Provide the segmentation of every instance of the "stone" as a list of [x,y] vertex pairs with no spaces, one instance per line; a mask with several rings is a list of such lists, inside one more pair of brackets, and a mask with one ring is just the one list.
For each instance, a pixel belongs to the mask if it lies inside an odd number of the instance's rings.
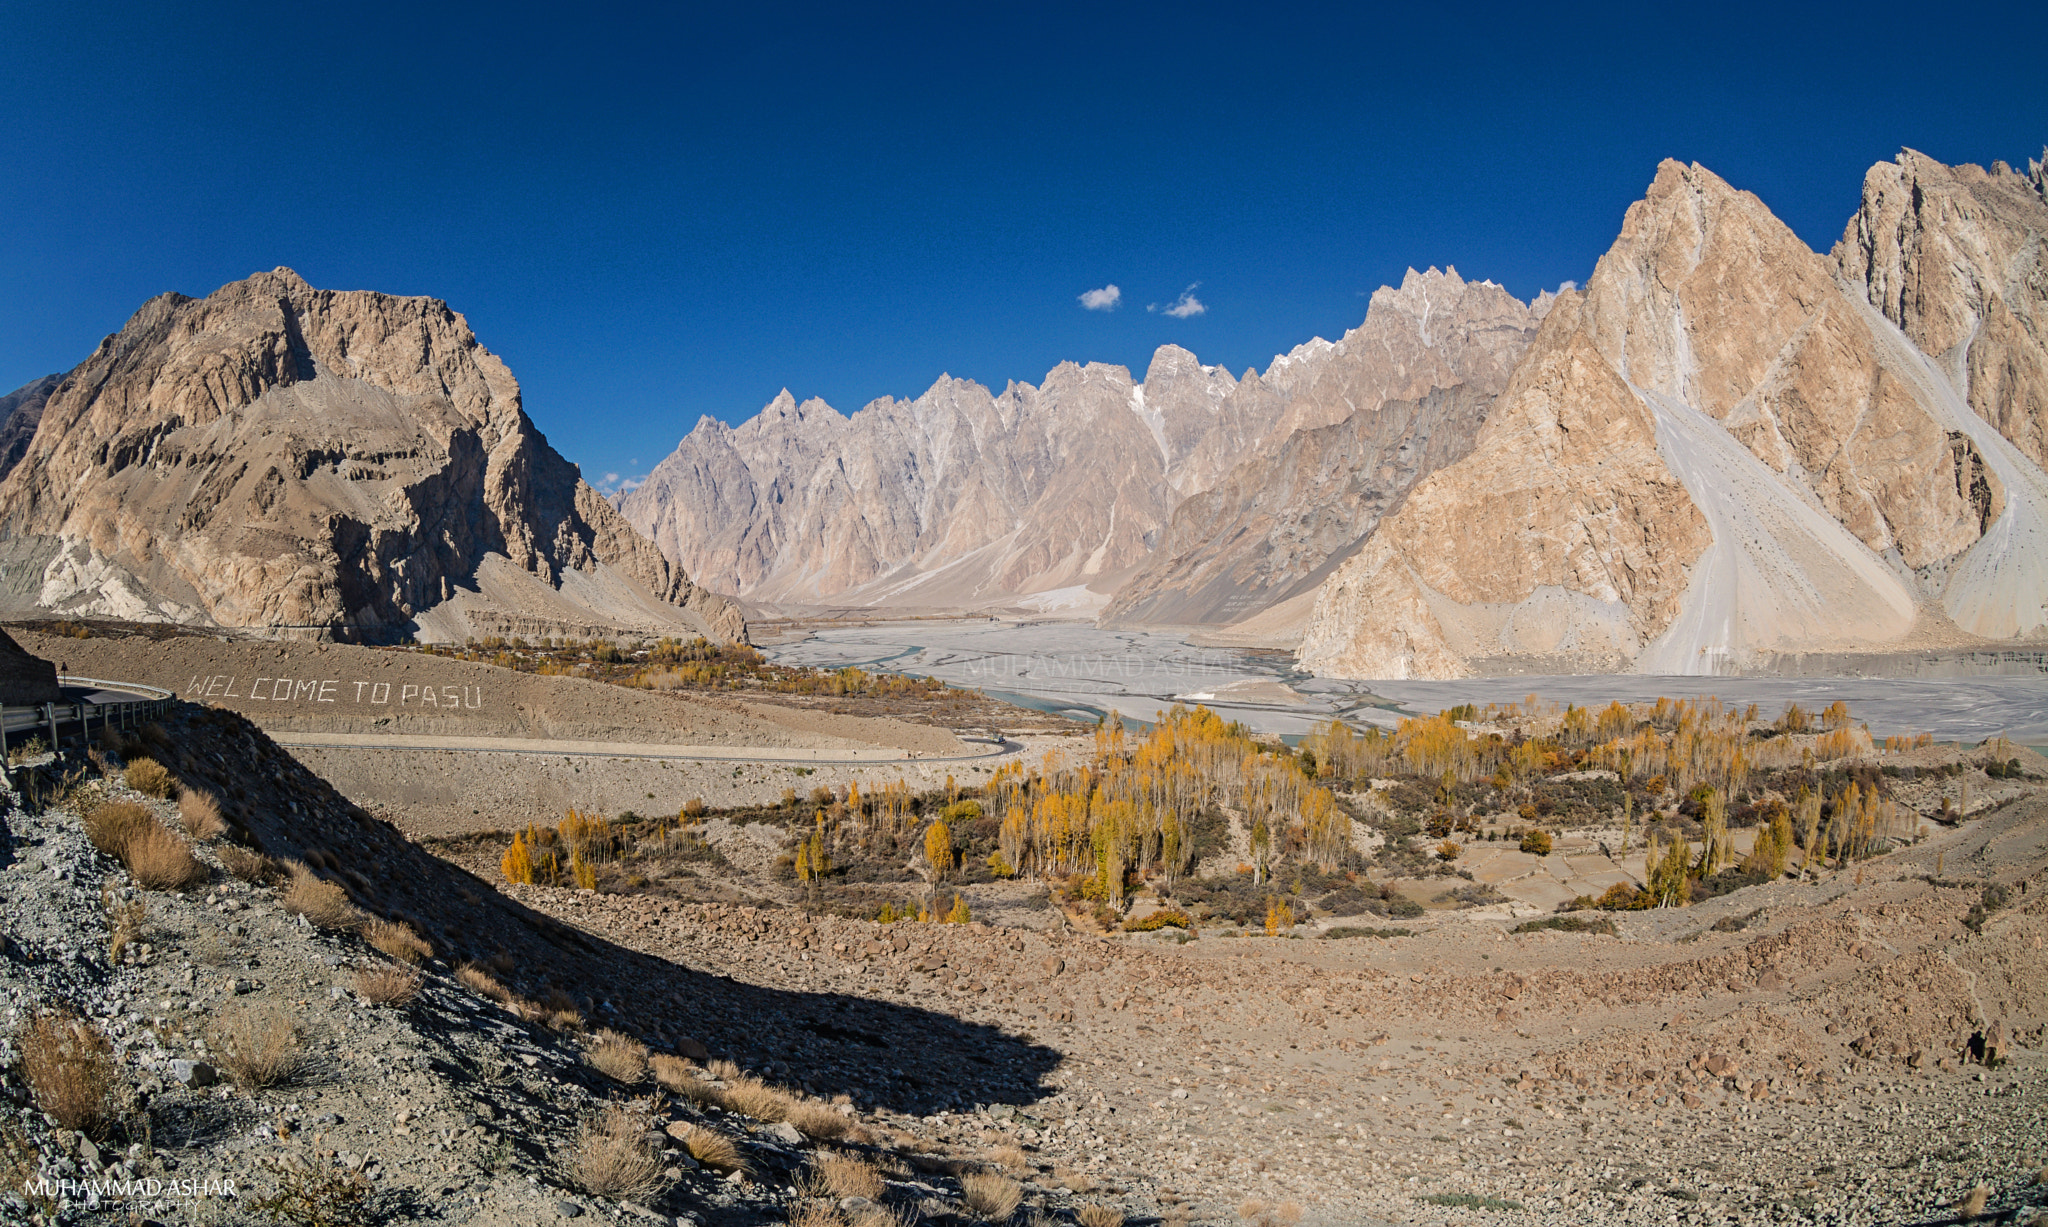
[[1723,1077],[1733,1072],[1737,1067],[1737,1061],[1725,1053],[1714,1053],[1707,1058],[1704,1064],[1704,1068],[1715,1077]]
[[704,1044],[693,1038],[683,1037],[675,1040],[673,1047],[677,1054],[687,1059],[701,1063],[708,1062],[711,1058],[711,1054]]
[[787,1122],[778,1122],[768,1126],[762,1131],[764,1135],[786,1145],[794,1146],[801,1145],[804,1140],[803,1134],[795,1127]]
[[214,1067],[204,1062],[185,1059],[175,1059],[170,1062],[170,1072],[175,1081],[188,1088],[201,1088],[211,1086],[218,1082],[218,1074]]
[[1758,975],[1756,983],[1757,990],[1764,992],[1780,992],[1785,988],[1785,981],[1774,967],[1766,967]]
[[572,1218],[579,1217],[585,1213],[584,1207],[573,1201],[563,1199],[556,1202],[557,1212],[563,1217]]

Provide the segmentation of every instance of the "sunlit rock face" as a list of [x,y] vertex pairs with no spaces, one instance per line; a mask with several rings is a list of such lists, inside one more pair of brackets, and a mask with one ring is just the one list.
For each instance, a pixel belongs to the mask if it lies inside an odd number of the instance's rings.
[[444,639],[484,634],[701,633],[732,639],[745,630],[732,604],[698,588],[621,518],[532,427],[511,372],[446,304],[434,299],[316,290],[286,268],[231,284],[200,300],[170,293],[153,299],[49,393],[32,437],[0,488],[0,585],[9,604],[77,614],[303,632]]
[[[1446,677],[1496,669],[1716,671],[1783,652],[1979,641],[2035,633],[2048,621],[2048,482],[2025,447],[2027,413],[1989,400],[1990,421],[1965,402],[1968,356],[1929,355],[1881,306],[1908,260],[1903,245],[1933,246],[1928,230],[1884,222],[1890,173],[1933,175],[1923,158],[1871,172],[1879,186],[1831,260],[1811,251],[1758,200],[1701,168],[1666,161],[1583,291],[1560,299],[1464,459],[1429,476],[1318,592],[1302,642],[1302,663],[1318,672],[1355,677]],[[1991,178],[2014,229],[2048,230],[2035,176],[1965,171],[1954,182]],[[1920,314],[1927,346],[1945,339],[1923,294]],[[1980,283],[1958,274],[1943,283],[1960,302]]]
[[[1455,386],[1498,391],[1548,303],[1522,304],[1497,286],[1432,269],[1375,294],[1364,323],[1334,343],[1318,338],[1238,378],[1175,345],[1160,347],[1140,382],[1119,366],[1063,364],[1037,385],[1013,383],[998,393],[966,380],[942,378],[916,400],[879,399],[849,417],[816,400],[799,403],[786,393],[736,428],[706,417],[620,506],[630,521],[702,583],[764,603],[984,608],[1034,596],[1097,608],[1135,574],[1142,596],[1116,602],[1112,616],[1124,620],[1230,620],[1246,607],[1190,595],[1214,569],[1182,552],[1214,553],[1213,537],[1230,529],[1230,513],[1212,509],[1175,522],[1183,500],[1226,485],[1246,489],[1246,463],[1274,456],[1292,437]],[[1286,460],[1292,466],[1394,466],[1375,495],[1305,534],[1281,530],[1286,558],[1268,567],[1246,542],[1224,566],[1259,572],[1257,600],[1279,593],[1352,541],[1418,470],[1470,446],[1469,398],[1452,413],[1405,430],[1411,409],[1361,427],[1353,441],[1388,450]],[[1311,482],[1298,490],[1302,499],[1324,497],[1335,487]],[[1304,502],[1278,512],[1297,519],[1314,511]]]

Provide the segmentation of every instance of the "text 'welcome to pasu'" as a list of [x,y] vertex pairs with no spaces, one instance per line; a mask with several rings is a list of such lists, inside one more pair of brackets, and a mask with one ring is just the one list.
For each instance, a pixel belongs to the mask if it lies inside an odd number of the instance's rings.
[[482,708],[482,686],[438,686],[342,679],[312,679],[277,677],[259,677],[249,680],[244,688],[239,677],[224,675],[194,675],[184,696],[190,699],[215,698],[279,702],[414,706],[441,710]]

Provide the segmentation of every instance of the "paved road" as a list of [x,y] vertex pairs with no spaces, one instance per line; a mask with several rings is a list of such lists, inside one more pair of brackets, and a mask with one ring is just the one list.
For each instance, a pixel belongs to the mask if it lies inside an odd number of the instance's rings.
[[270,735],[277,744],[289,748],[345,749],[383,751],[437,751],[514,754],[577,758],[615,758],[683,761],[854,766],[881,763],[951,763],[989,760],[1017,753],[1023,748],[1020,743],[1005,740],[977,753],[935,756],[885,749],[863,751],[768,748],[733,746],[475,737],[274,731]]

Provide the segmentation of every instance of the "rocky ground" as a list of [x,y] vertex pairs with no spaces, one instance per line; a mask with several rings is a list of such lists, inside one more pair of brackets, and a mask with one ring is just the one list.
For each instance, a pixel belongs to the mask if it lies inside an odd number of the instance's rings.
[[[184,786],[220,794],[228,834],[197,849],[206,878],[183,891],[143,890],[84,838],[78,814],[111,797],[174,811],[81,763],[34,762],[14,769],[0,892],[8,943],[0,977],[10,1008],[9,1213],[85,1221],[403,1220],[525,1224],[588,1216],[706,1222],[974,1220],[967,1183],[980,1168],[1019,1180],[1021,1222],[1123,1212],[1131,1223],[1916,1222],[1954,1219],[1979,1185],[1993,1214],[2047,1205],[2042,1038],[2048,1019],[2048,800],[2022,798],[1837,876],[1751,888],[1687,909],[1617,915],[1618,936],[1525,931],[1465,914],[1429,915],[1405,938],[1098,936],[1036,911],[1037,927],[871,923],[759,908],[542,887],[501,887],[431,855],[345,800],[231,713],[184,707],[151,748]],[[94,1020],[119,1057],[120,1115],[99,1138],[64,1133],[29,1105],[18,1062],[27,1021],[54,1005]],[[238,847],[301,863],[368,916],[406,923],[430,948],[410,1007],[373,1008],[357,973],[391,964],[358,923],[323,929],[290,912],[282,888],[225,872]],[[575,1164],[578,1140],[608,1103],[632,1106],[661,1189],[629,1199],[592,1195]],[[270,1088],[207,1081],[232,1067],[234,1027],[280,1017],[301,1053],[295,1071]],[[686,1084],[609,1076],[592,1064],[595,1036],[605,1028],[688,1063]],[[748,1117],[717,1097],[752,1070],[831,1118],[829,1128]],[[807,1197],[806,1173],[831,1154],[870,1164],[881,1183],[866,1196]],[[692,1128],[717,1130],[738,1145],[748,1175],[692,1159]],[[38,1199],[37,1177],[103,1183],[55,1187],[69,1207]],[[164,1182],[143,1200],[105,1188],[120,1178]]]
[[[1837,881],[1761,888],[1675,912],[1626,915],[1618,938],[1445,921],[1404,940],[1207,939],[1190,942],[810,919],[790,910],[650,909],[629,899],[529,888],[518,893],[537,908],[665,958],[785,990],[902,1003],[1035,1037],[1061,1057],[1028,1102],[969,1103],[963,1093],[897,1082],[875,1068],[855,1096],[925,1114],[924,1128],[956,1143],[1035,1146],[1039,1165],[1121,1191],[1133,1216],[1180,1208],[1199,1222],[1237,1222],[1246,1199],[1301,1207],[1305,1221],[1881,1222],[1932,1219],[1985,1183],[1994,1211],[2048,1203],[2035,1179],[2048,1159],[2048,1103],[2039,1048],[2048,1009],[2048,901],[2040,892],[2048,856],[2048,807],[2036,799]],[[1968,928],[1984,884],[1959,872],[2011,883],[2014,901]],[[2005,1041],[1997,1064],[1972,1061],[1970,1044],[1997,1026]],[[1938,855],[1951,877],[1929,881]]]

